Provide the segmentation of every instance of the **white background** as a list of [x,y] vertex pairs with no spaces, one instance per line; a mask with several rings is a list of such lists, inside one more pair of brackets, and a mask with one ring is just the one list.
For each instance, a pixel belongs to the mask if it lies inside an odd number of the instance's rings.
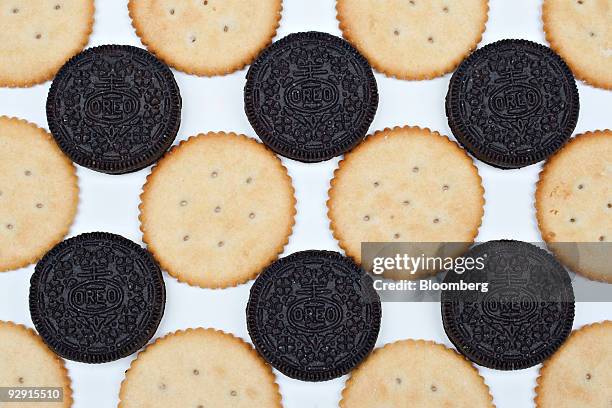
[[[80,198],[79,211],[69,236],[96,230],[115,232],[142,244],[137,209],[142,185],[150,168],[129,175],[109,176],[79,167]],[[520,170],[503,171],[478,163],[486,192],[485,216],[477,241],[505,238],[533,241],[541,240],[535,220],[533,194],[541,165],[537,164]],[[243,91],[246,69],[228,76],[203,78],[175,72],[183,100],[182,122],[177,141],[198,133],[217,130],[233,131],[255,136],[243,110]],[[233,333],[249,341],[244,312],[251,283],[225,290],[207,290],[182,284],[165,274],[167,293],[166,311],[156,336],[187,327],[213,327]],[[401,81],[376,74],[380,96],[378,111],[370,130],[406,124],[422,126],[450,135],[444,112],[444,100],[450,75],[427,81]],[[339,250],[329,230],[325,204],[329,182],[339,159],[317,164],[305,164],[283,159],[293,179],[298,203],[296,225],[285,254],[312,248]],[[410,304],[384,303],[383,320],[377,346],[403,338],[429,339],[451,346],[442,327],[438,303]],[[93,366],[67,361],[73,383],[75,408],[116,407],[119,386],[134,355],[115,362]],[[541,3],[533,0],[491,0],[489,18],[481,45],[505,38],[523,38],[545,44],[541,24]],[[341,35],[335,17],[334,0],[284,0],[284,8],[277,39],[293,32],[315,30]],[[480,368],[499,408],[533,407],[534,388],[538,367],[514,372],[501,372]],[[97,0],[94,29],[89,46],[114,43],[142,46],[132,28],[124,0]],[[296,381],[277,373],[285,408],[337,407],[346,377],[323,383],[308,383]],[[0,319],[15,321],[32,327],[28,306],[29,280],[34,268],[30,266],[21,270],[0,274]],[[0,114],[24,118],[46,128],[45,103],[50,82],[28,89],[0,89]],[[612,127],[610,112],[612,93],[579,83],[581,110],[576,132]],[[612,304],[576,304],[575,328],[591,322],[612,318]]]

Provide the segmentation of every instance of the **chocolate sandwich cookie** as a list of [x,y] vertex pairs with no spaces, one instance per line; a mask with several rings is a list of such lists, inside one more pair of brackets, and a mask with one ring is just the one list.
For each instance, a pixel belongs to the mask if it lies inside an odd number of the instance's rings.
[[[531,244],[517,241],[491,241],[472,248],[464,257],[473,259],[476,265],[482,264],[482,268],[476,267],[461,274],[449,270],[443,284],[456,287],[448,287],[441,293],[441,311],[445,332],[458,351],[477,364],[499,370],[513,370],[527,368],[538,364],[555,352],[571,332],[574,316],[574,294],[568,273],[549,253]],[[487,283],[486,289],[470,290],[469,285],[474,289],[477,283]]]
[[304,381],[325,381],[344,375],[361,362],[373,349],[379,332],[381,316],[381,304],[370,277],[348,258],[331,251],[310,250],[295,253],[277,261],[264,270],[252,286],[246,312],[248,330],[255,347],[265,360],[287,376]]
[[244,93],[245,111],[250,123],[263,142],[277,153],[292,159],[304,162],[316,162],[328,160],[351,149],[364,138],[376,112],[378,101],[377,85],[370,66],[363,56],[346,41],[326,33],[316,32],[303,32],[289,35],[266,48],[249,69]]
[[147,167],[159,159],[173,142],[179,129],[181,114],[181,100],[179,89],[169,68],[147,51],[136,47],[121,45],[105,45],[88,49],[69,60],[60,70],[52,84],[47,99],[47,119],[50,130],[61,149],[76,163],[96,171],[112,174],[128,173]]
[[96,232],[83,234],[60,243],[44,256],[37,265],[31,280],[29,301],[31,317],[37,330],[47,345],[60,356],[72,360],[88,363],[104,363],[126,357],[144,346],[153,336],[163,315],[165,303],[165,287],[160,269],[148,252],[132,241],[115,234]]
[[518,168],[536,163],[548,157],[560,148],[570,137],[576,125],[579,109],[579,96],[571,71],[560,57],[547,47],[526,40],[501,40],[476,51],[461,64],[451,78],[446,99],[446,113],[451,130],[459,142],[478,159],[493,166],[505,169]]

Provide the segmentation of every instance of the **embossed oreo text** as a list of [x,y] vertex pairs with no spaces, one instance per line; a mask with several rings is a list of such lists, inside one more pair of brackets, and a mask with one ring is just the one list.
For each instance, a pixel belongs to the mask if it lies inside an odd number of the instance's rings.
[[286,91],[285,96],[286,103],[296,110],[307,112],[315,113],[319,111],[327,109],[332,105],[336,103],[338,99],[338,91],[335,85],[329,82],[319,78],[310,78],[298,82],[293,85]]
[[68,298],[71,306],[83,312],[91,314],[103,313],[107,311],[111,310],[120,305],[123,299],[123,293],[120,287],[115,283],[109,280],[101,280],[90,282],[84,282],[71,289]]
[[536,296],[529,292],[528,288],[520,287],[507,287],[503,288],[498,288],[490,293],[484,298],[483,305],[483,312],[493,320],[500,319],[498,320],[513,322],[530,319],[533,314],[537,311],[538,300]]
[[540,93],[536,88],[522,84],[505,85],[493,93],[489,100],[489,106],[493,113],[505,118],[514,118],[526,116],[537,110],[540,106],[542,102],[542,98]]
[[301,299],[290,305],[288,309],[288,321],[291,326],[307,331],[316,332],[323,330],[329,330],[337,326],[342,321],[342,308],[333,300],[329,298],[320,297],[315,299]]
[[87,99],[85,103],[85,113],[90,119],[111,124],[120,124],[128,121],[135,117],[138,113],[140,108],[138,97],[125,91],[110,91],[108,92],[100,92],[96,93]]
[[566,270],[546,251],[528,243],[513,241],[492,241],[473,247],[466,256],[481,256],[487,259],[484,270],[459,275],[451,271],[445,276],[445,283],[452,284],[462,279],[468,282],[489,282],[489,292],[444,291],[441,295],[441,308],[445,330],[452,342],[473,361],[490,368],[505,369],[519,369],[533,366],[551,354],[560,344],[559,339],[564,339],[571,330],[574,313],[574,297],[570,278]]

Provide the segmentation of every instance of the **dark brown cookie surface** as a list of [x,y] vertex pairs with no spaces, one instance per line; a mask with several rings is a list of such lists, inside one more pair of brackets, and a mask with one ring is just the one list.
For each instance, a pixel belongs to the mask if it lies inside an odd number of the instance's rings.
[[163,315],[165,303],[165,288],[161,271],[148,252],[130,240],[114,234],[96,232],[83,234],[62,242],[52,249],[37,265],[31,279],[30,292],[30,311],[35,327],[47,345],[60,356],[72,360],[89,363],[102,363],[128,356],[144,346],[154,334]]
[[569,275],[562,266],[547,252],[531,244],[517,241],[491,241],[476,246],[464,256],[481,261],[484,266],[481,270],[473,269],[460,274],[449,270],[443,284],[463,284],[488,283],[487,290],[444,290],[441,295],[441,309],[444,328],[450,340],[462,354],[479,365],[500,370],[512,370],[528,368],[541,362],[555,352],[571,332],[574,316],[574,295]]
[[348,42],[326,33],[316,32],[304,32],[290,35],[274,43],[263,51],[248,71],[244,94],[245,110],[250,123],[264,143],[277,153],[289,158],[305,162],[317,162],[330,159],[351,149],[364,138],[378,106],[378,94],[376,82],[369,64]]
[[379,332],[381,316],[381,307],[379,298],[373,287],[372,279],[360,268],[349,259],[335,252],[310,250],[296,253],[276,261],[259,276],[252,288],[247,309],[247,324],[249,333],[257,351],[272,365],[287,376],[305,381],[323,381],[332,379],[347,373],[367,356],[373,348]]
[[547,47],[526,40],[502,40],[486,46],[476,51],[461,64],[451,78],[446,99],[446,112],[450,128],[457,139],[476,158],[493,166],[506,169],[522,167],[536,163],[548,157],[561,147],[570,137],[576,125],[579,108],[579,96],[572,73],[562,59]]
[[106,45],[85,50],[66,63],[54,79],[47,98],[47,119],[51,132],[61,149],[76,163],[93,170],[113,174],[129,173],[146,167],[158,160],[173,142],[179,129],[181,114],[181,99],[179,89],[169,68],[145,50],[136,47],[121,45]]

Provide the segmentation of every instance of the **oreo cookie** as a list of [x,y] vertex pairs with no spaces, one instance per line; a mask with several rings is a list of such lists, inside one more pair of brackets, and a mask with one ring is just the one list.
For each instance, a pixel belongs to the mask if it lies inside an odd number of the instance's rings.
[[248,331],[257,351],[274,367],[289,377],[305,381],[325,381],[344,375],[361,362],[373,349],[380,329],[381,305],[370,276],[348,258],[336,252],[310,250],[292,254],[275,262],[263,271],[252,286],[246,311]]
[[139,170],[152,164],[160,158],[173,142],[179,129],[181,116],[181,99],[179,89],[170,69],[146,50],[126,45],[106,45],[85,50],[71,59],[62,67],[53,81],[48,95],[46,108],[48,125],[53,136],[64,153],[78,164],[96,171],[112,174],[128,173]]
[[347,42],[330,34],[319,32],[304,32],[290,35],[274,43],[264,50],[249,69],[244,93],[245,111],[249,121],[257,134],[266,145],[280,155],[303,162],[316,162],[328,160],[350,150],[364,138],[377,110],[378,94],[376,82],[371,68],[365,58]]
[[[444,329],[449,339],[464,356],[479,365],[500,370],[514,370],[527,368],[538,364],[555,352],[570,334],[574,317],[574,295],[569,275],[560,263],[546,251],[531,244],[517,241],[492,241],[475,246],[464,257],[473,259],[475,264],[484,266],[480,269],[476,267],[461,274],[449,270],[444,280],[445,289],[441,295],[441,311]],[[469,290],[467,284],[487,283],[487,290]]]
[[154,335],[163,315],[165,304],[165,286],[160,268],[147,251],[128,239],[109,233],[96,232],[83,234],[62,242],[49,251],[37,265],[31,279],[29,300],[31,317],[38,332],[48,346],[57,354],[67,359],[88,363],[104,363],[128,356],[143,347]]
[[498,168],[508,169],[524,167],[546,159],[561,147],[570,137],[576,125],[579,111],[579,96],[573,75],[563,60],[548,47],[525,40],[502,40],[486,46],[476,51],[463,61],[451,78],[446,99],[446,113],[449,125],[455,137],[470,153],[480,160]]

